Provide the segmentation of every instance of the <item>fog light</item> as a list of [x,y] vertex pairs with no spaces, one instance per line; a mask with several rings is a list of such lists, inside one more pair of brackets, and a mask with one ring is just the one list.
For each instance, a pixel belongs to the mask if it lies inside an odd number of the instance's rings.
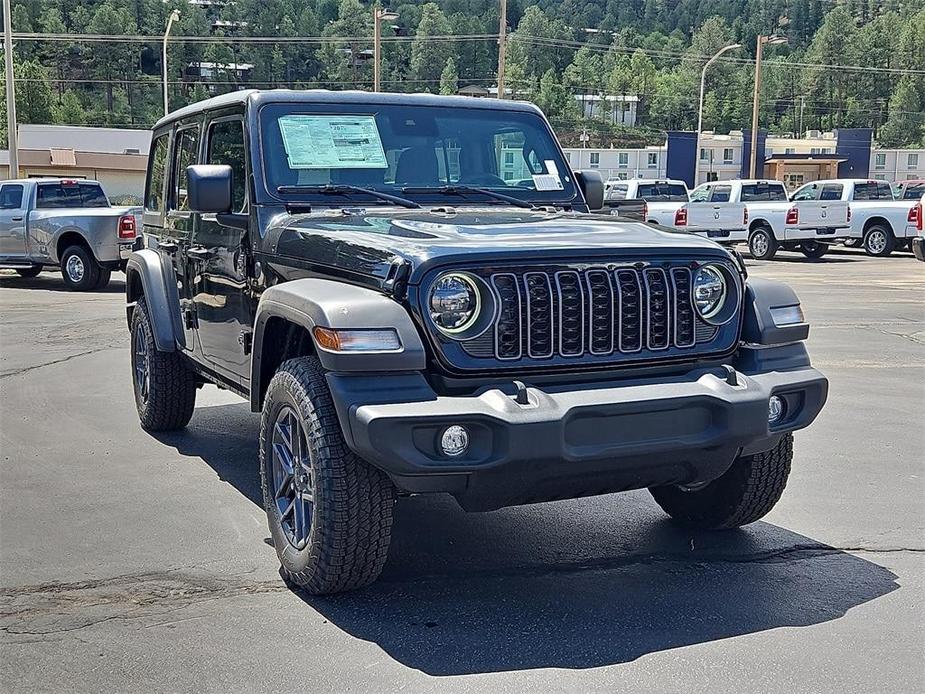
[[469,436],[467,430],[463,427],[456,424],[445,429],[441,436],[441,447],[444,454],[450,457],[457,457],[463,454],[467,450],[469,443]]
[[783,418],[785,410],[785,405],[783,399],[776,395],[772,395],[769,400],[768,419],[769,424],[775,424]]

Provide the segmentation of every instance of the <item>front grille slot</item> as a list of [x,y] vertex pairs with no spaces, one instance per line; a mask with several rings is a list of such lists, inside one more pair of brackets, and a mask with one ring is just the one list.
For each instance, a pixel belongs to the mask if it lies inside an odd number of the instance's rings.
[[[499,360],[576,358],[586,356],[627,355],[647,351],[653,352],[693,348],[714,338],[717,330],[706,331],[693,306],[692,272],[687,264],[641,265],[615,268],[559,269],[555,271],[531,270],[494,273],[487,277],[498,301],[497,320],[493,330],[493,357]],[[469,355],[487,357],[486,346],[477,350],[464,347]]]

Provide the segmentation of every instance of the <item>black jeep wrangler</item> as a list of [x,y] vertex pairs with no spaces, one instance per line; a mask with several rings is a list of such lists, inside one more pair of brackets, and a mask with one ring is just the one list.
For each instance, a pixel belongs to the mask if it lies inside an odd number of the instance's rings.
[[543,114],[532,105],[484,99],[312,91],[246,91],[217,97],[174,112],[155,125],[143,217],[148,248],[131,254],[127,269],[127,295],[136,404],[143,428],[152,432],[182,428],[193,414],[197,388],[211,382],[242,395],[260,415],[260,473],[270,529],[285,576],[313,593],[332,593],[368,584],[378,576],[388,551],[396,495],[448,492],[467,510],[484,511],[511,505],[645,488],[676,521],[701,528],[734,528],[765,516],[781,495],[790,469],[793,431],[811,424],[826,400],[827,380],[812,368],[803,342],[809,332],[796,295],[782,283],[750,279],[737,255],[706,239],[588,213],[602,206],[603,188],[599,175],[572,171]]

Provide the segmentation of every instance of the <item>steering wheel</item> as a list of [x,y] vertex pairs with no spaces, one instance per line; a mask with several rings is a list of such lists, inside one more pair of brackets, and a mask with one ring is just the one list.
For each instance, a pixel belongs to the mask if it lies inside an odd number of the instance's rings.
[[507,185],[503,179],[493,174],[484,173],[460,179],[459,183],[462,185],[486,186],[507,187]]

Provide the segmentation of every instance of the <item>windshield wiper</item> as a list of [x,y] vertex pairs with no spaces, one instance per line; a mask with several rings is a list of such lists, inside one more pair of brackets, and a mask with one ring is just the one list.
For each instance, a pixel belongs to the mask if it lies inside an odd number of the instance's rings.
[[343,184],[325,184],[321,185],[287,185],[277,187],[277,193],[284,194],[315,193],[326,195],[337,195],[348,196],[352,193],[363,193],[375,198],[393,203],[406,208],[416,209],[422,207],[417,203],[411,200],[366,187]]
[[501,193],[488,189],[463,185],[444,185],[446,186],[422,187],[406,187],[402,188],[402,192],[408,194],[418,194],[435,193],[464,196],[470,193],[480,194],[489,197],[526,209],[534,209],[536,206],[529,202]]

